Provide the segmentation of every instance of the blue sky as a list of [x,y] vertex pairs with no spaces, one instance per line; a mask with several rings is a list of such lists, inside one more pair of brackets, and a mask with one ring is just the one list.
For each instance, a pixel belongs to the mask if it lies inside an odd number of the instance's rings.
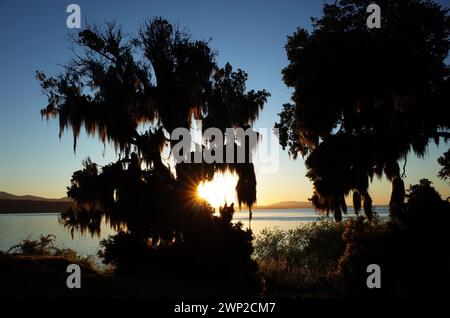
[[[235,68],[242,68],[249,74],[248,89],[267,89],[271,96],[256,126],[272,128],[283,103],[289,102],[291,91],[284,86],[280,71],[287,63],[284,48],[286,37],[300,27],[311,28],[310,17],[321,15],[322,1],[181,1],[85,1],[6,1],[0,0],[0,190],[18,194],[31,194],[52,197],[64,197],[72,172],[81,168],[81,160],[88,157],[101,164],[115,160],[115,152],[111,147],[102,145],[95,139],[81,135],[76,154],[72,151],[73,136],[68,132],[58,139],[58,121],[41,121],[39,110],[46,105],[46,98],[41,94],[39,84],[34,77],[36,69],[54,75],[71,56],[70,43],[67,36],[73,31],[66,28],[67,4],[74,3],[80,4],[83,23],[87,22],[101,24],[115,19],[129,34],[134,34],[147,18],[162,16],[174,23],[188,28],[195,39],[211,39],[211,46],[218,51],[218,63],[222,65],[229,61]],[[279,201],[294,200],[305,201],[312,191],[311,185],[305,176],[305,167],[301,158],[296,161],[289,159],[287,153],[280,151],[280,169],[276,175],[258,175],[258,203],[263,204]],[[435,177],[439,169],[435,159],[449,147],[443,144],[439,148],[432,145],[425,159],[408,158],[406,184],[414,183],[424,176],[432,180],[440,192],[446,196],[450,195],[449,186]],[[391,184],[382,180],[375,182],[371,189],[376,205],[387,202]]]

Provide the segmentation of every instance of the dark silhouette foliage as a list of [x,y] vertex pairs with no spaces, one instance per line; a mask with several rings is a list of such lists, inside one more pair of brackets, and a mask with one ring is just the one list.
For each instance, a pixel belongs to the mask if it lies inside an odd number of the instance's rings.
[[[450,269],[448,265],[450,260],[450,254],[448,247],[450,236],[448,229],[450,218],[450,204],[442,199],[439,194],[431,185],[430,181],[422,179],[419,184],[410,186],[407,196],[404,213],[398,218],[385,223],[372,224],[361,218],[350,220],[346,223],[343,238],[346,246],[343,254],[340,258],[336,273],[337,285],[344,295],[356,297],[419,297],[442,297],[448,294],[448,285],[450,281]],[[381,289],[367,289],[366,280],[369,275],[365,270],[369,264],[378,264],[381,269]]]
[[169,242],[161,240],[149,240],[130,232],[121,231],[117,234],[101,242],[101,248],[99,255],[105,264],[114,265],[118,274],[139,273],[169,273],[176,276],[208,277],[238,284],[246,293],[256,293],[262,290],[262,282],[257,273],[258,269],[257,263],[250,258],[253,252],[252,240],[253,238],[251,230],[242,230],[242,223],[231,223],[234,210],[233,206],[221,208],[221,217],[214,216],[211,208],[206,205],[198,206],[195,215],[185,215],[187,219],[180,223],[184,226],[181,231],[183,238]]
[[344,229],[344,222],[339,223],[328,220],[322,220],[315,222],[303,224],[292,230],[270,229],[263,229],[255,239],[255,256],[261,272],[264,277],[268,289],[274,289],[281,288],[298,290],[307,293],[320,291],[325,295],[337,296],[328,281],[329,275],[337,269],[339,259],[345,249],[345,244],[341,237]]
[[45,235],[41,234],[38,239],[34,240],[29,238],[24,239],[19,243],[9,248],[6,254],[0,256],[7,256],[5,255],[24,257],[33,260],[37,263],[40,261],[51,263],[53,261],[65,261],[78,264],[84,269],[91,271],[97,270],[97,267],[91,256],[83,256],[78,254],[75,250],[68,248],[62,248],[55,245],[56,236],[52,234]]
[[343,198],[352,192],[358,193],[352,197],[358,212],[362,200],[366,217],[370,220],[372,216],[371,198],[368,192],[369,183],[375,175],[380,177],[384,174],[392,183],[390,210],[392,216],[396,216],[402,211],[405,195],[403,178],[398,162],[406,159],[410,151],[420,157],[424,155],[431,139],[437,144],[442,137],[448,140],[450,124],[447,112],[450,88],[449,67],[445,63],[449,50],[450,21],[448,10],[433,2],[418,0],[392,1],[376,1],[382,9],[382,28],[369,29],[366,25],[368,0],[343,0],[324,5],[322,17],[313,19],[313,28],[311,32],[300,28],[287,39],[286,50],[289,63],[282,73],[285,84],[294,89],[292,104],[285,104],[275,126],[280,132],[280,143],[295,158],[300,154],[306,157],[307,175],[314,184],[313,204],[321,211],[332,211],[339,222],[345,208]]
[[438,174],[438,177],[444,180],[448,180],[450,183],[450,149],[442,155],[442,156],[438,158],[438,162],[442,167]]
[[[213,217],[212,209],[200,202],[196,194],[199,182],[212,179],[216,172],[231,171],[239,177],[236,189],[240,208],[243,203],[251,209],[256,200],[256,180],[250,154],[250,146],[235,139],[230,140],[235,149],[245,146],[246,160],[242,163],[175,163],[171,168],[161,155],[164,150],[171,150],[177,140],[170,140],[170,133],[176,128],[192,129],[192,120],[202,120],[203,131],[210,127],[218,127],[224,135],[226,128],[250,128],[258,116],[270,93],[246,89],[247,74],[239,69],[235,71],[229,63],[222,68],[217,65],[215,59],[216,54],[205,41],[192,40],[188,33],[173,26],[163,18],[155,18],[146,22],[134,38],[124,36],[122,30],[114,24],[108,24],[105,29],[89,27],[79,33],[74,39],[77,48],[74,57],[57,77],[48,77],[42,72],[36,72],[49,104],[40,112],[45,119],[59,117],[60,135],[68,128],[73,132],[75,152],[78,136],[83,128],[88,135],[96,136],[104,143],[112,143],[120,154],[117,161],[101,167],[87,159],[82,170],[74,172],[67,195],[74,200],[73,207],[61,215],[61,221],[73,234],[75,230],[99,235],[102,219],[108,222],[120,233],[102,243],[104,249],[101,254],[106,263],[114,263],[121,272],[152,264],[167,269],[173,267],[193,269],[202,262],[202,267],[220,272],[225,265],[234,264],[233,271],[257,272],[251,259],[251,233],[231,223],[234,206],[224,208],[221,218]],[[212,146],[212,140],[203,140],[190,155],[193,159],[197,152]]]

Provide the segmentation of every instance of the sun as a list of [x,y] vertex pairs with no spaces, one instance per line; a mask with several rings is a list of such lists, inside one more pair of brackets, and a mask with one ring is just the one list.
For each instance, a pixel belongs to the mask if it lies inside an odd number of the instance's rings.
[[197,192],[198,197],[207,201],[213,208],[217,208],[224,205],[225,203],[230,204],[236,201],[235,189],[237,182],[237,177],[230,173],[216,173],[212,181],[203,182],[198,185]]

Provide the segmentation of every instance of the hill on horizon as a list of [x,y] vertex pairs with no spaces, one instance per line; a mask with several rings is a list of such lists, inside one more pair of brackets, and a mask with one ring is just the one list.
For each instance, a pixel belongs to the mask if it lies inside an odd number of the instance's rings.
[[11,213],[49,213],[62,212],[68,209],[72,204],[70,199],[66,197],[58,199],[53,199],[30,195],[25,195],[21,196],[15,195],[2,191],[0,191],[0,214]]
[[282,209],[303,208],[313,208],[311,202],[293,201],[284,201],[280,202],[274,203],[271,204],[258,206],[258,205],[253,208],[255,209]]
[[[39,202],[43,202],[52,203],[50,202],[59,203],[63,203],[67,204],[72,202],[70,198],[66,197],[58,198],[47,198],[38,196],[30,195],[17,195],[11,194],[0,190],[0,201],[18,201],[15,203],[19,203],[19,201],[27,203],[28,201]],[[288,209],[313,208],[312,203],[307,201],[293,201],[283,201],[269,204],[265,205],[258,205],[252,208],[255,210],[261,209]]]
[[52,198],[46,198],[38,196],[28,195],[16,195],[12,194],[2,191],[0,191],[0,200],[16,200],[37,201],[47,201],[45,202],[52,201],[57,201],[68,202],[72,201],[67,197],[57,198],[56,199]]

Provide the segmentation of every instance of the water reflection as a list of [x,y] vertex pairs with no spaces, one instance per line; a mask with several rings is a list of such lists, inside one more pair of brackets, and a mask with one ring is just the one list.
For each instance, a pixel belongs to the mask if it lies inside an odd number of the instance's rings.
[[[96,256],[99,246],[99,242],[110,235],[115,234],[115,230],[111,229],[103,220],[101,227],[101,233],[99,237],[92,237],[89,235],[82,235],[78,232],[74,232],[74,238],[72,239],[70,232],[61,225],[58,221],[59,213],[33,213],[29,214],[4,214],[0,215],[0,250],[4,251],[26,238],[37,239],[40,234],[53,234],[57,237],[55,242],[58,247],[70,248],[75,250],[82,255],[92,255]],[[95,257],[95,261],[98,262],[98,258]]]
[[[56,245],[59,247],[70,248],[75,250],[82,255],[95,255],[94,260],[98,263],[100,262],[96,256],[99,247],[99,241],[117,232],[102,220],[100,237],[96,236],[92,237],[88,234],[83,235],[75,230],[73,240],[70,233],[63,225],[58,222],[59,213],[31,213],[29,214],[0,214],[0,250],[5,251],[25,238],[37,239],[40,234],[54,234],[56,237]],[[267,227],[276,227],[283,230],[292,229],[303,223],[317,220],[320,216],[312,209],[284,209],[282,210],[257,210],[253,212],[252,229],[255,235],[259,234],[261,230]],[[235,213],[234,218],[235,223],[239,221],[243,223],[246,228],[248,225],[248,216],[247,212],[243,211]],[[382,219],[388,216],[388,207],[378,207],[376,211]],[[355,215],[350,208],[347,217],[352,217]]]

